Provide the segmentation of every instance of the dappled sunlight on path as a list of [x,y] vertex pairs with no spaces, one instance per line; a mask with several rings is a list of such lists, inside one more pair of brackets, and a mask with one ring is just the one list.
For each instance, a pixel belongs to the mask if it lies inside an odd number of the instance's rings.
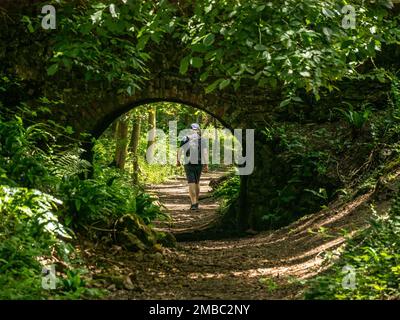
[[[332,261],[327,259],[328,256],[337,256],[338,251],[343,247],[345,240],[344,234],[351,234],[366,225],[370,213],[369,202],[371,194],[365,194],[345,203],[338,201],[317,213],[306,216],[286,227],[273,231],[265,231],[253,236],[236,239],[179,242],[176,249],[163,248],[163,255],[136,253],[125,253],[119,258],[119,267],[134,280],[135,286],[129,290],[118,290],[109,298],[118,299],[300,299],[304,288],[304,279],[308,279],[325,270]],[[157,225],[175,233],[195,229],[214,219],[218,206],[211,197],[201,201],[203,210],[197,213],[188,211],[188,201],[185,179],[177,178],[159,186],[152,186],[151,191],[158,195],[160,202],[164,204],[172,219],[167,227],[161,223]],[[210,175],[202,182],[202,192],[207,192]],[[388,203],[381,203],[377,210],[384,210]]]
[[164,211],[171,217],[171,221],[159,221],[155,223],[158,230],[164,230],[176,234],[200,229],[209,225],[215,220],[217,216],[216,212],[219,206],[216,200],[212,198],[210,194],[211,188],[209,185],[211,179],[216,179],[225,173],[218,171],[212,171],[207,173],[203,173],[200,182],[200,195],[199,206],[200,210],[194,211],[189,210],[190,202],[188,192],[188,186],[185,177],[176,177],[160,185],[153,185],[147,188],[148,192],[154,194],[158,197],[159,201],[164,207]]

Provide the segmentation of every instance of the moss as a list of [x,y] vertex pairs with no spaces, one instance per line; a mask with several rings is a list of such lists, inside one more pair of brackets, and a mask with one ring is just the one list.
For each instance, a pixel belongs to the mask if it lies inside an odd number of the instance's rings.
[[126,249],[132,251],[150,251],[154,250],[158,251],[160,245],[171,247],[175,246],[176,241],[173,235],[169,233],[156,231],[144,223],[143,219],[136,215],[129,214],[123,216],[117,221],[116,228],[116,241]]

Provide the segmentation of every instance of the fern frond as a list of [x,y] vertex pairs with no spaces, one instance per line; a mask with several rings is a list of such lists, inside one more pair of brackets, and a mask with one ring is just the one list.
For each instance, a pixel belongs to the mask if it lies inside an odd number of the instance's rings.
[[53,156],[53,164],[54,162],[53,174],[62,177],[67,177],[87,173],[91,166],[91,163],[81,158],[81,154],[85,151],[80,148],[68,150]]

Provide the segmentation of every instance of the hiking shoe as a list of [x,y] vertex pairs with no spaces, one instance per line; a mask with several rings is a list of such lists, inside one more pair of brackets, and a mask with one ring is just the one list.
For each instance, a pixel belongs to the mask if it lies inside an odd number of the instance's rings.
[[190,210],[198,210],[199,209],[199,205],[197,202],[196,204],[192,204],[190,208]]

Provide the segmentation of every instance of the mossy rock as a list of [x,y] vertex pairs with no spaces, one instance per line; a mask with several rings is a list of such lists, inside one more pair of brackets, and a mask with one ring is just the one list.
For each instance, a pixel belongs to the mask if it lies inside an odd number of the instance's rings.
[[117,220],[116,227],[116,242],[126,249],[132,251],[152,251],[159,246],[174,247],[176,244],[176,239],[171,233],[163,232],[158,232],[147,226],[139,216],[132,214],[128,214]]
[[117,232],[116,235],[116,239],[117,243],[121,245],[128,250],[132,251],[136,251],[150,249],[157,243],[157,236],[155,232],[151,228],[146,225],[140,217],[132,214],[129,214],[124,216],[117,220],[116,227]]

